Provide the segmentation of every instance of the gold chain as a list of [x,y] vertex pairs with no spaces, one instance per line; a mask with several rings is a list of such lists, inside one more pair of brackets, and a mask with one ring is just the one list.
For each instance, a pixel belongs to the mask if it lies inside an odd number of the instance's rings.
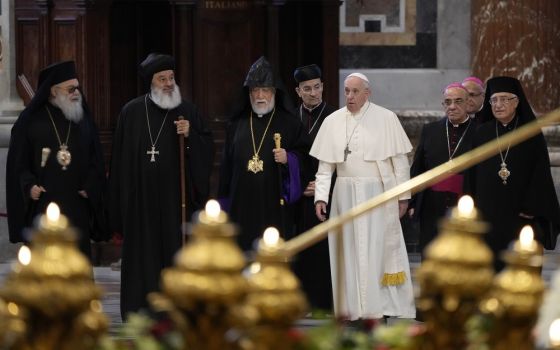
[[274,115],[275,111],[275,109],[274,109],[266,127],[262,137],[259,144],[258,149],[256,149],[254,134],[252,121],[253,117],[253,114],[251,110],[250,119],[250,128],[251,132],[254,155],[258,156],[259,153],[266,135]]
[[70,134],[71,126],[71,121],[69,121],[69,125],[67,134],[66,138],[65,143],[62,143],[58,132],[52,116],[49,109],[48,110],[48,106],[45,106],[51,121],[57,137],[59,144],[59,146],[66,145],[68,145],[69,138]]

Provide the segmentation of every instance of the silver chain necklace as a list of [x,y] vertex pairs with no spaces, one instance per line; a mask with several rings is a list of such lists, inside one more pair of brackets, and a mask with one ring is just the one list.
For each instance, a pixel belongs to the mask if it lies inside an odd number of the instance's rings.
[[145,100],[145,104],[146,118],[148,129],[151,145],[151,150],[147,151],[146,153],[147,155],[151,155],[150,160],[150,162],[156,162],[155,155],[159,155],[159,151],[156,151],[155,148],[160,136],[167,117],[169,112],[169,108],[166,113],[163,121],[160,127],[157,135],[155,141],[153,140],[149,118],[147,104],[147,100],[148,96],[146,93]]
[[362,114],[360,118],[355,121],[357,122],[352,131],[349,138],[348,139],[347,126],[347,118],[346,121],[346,138],[347,136],[346,142],[346,146],[344,150],[344,161],[346,161],[349,154],[353,153],[352,152],[349,148],[349,144],[356,129],[360,124],[361,121],[365,115],[365,114],[369,108],[370,104],[369,100],[368,102],[368,106],[367,107]]
[[[319,121],[322,114],[326,106],[326,103],[323,103],[323,106],[317,117],[315,121],[311,127],[308,131],[308,134],[311,134],[317,123]],[[300,120],[303,124],[303,105],[304,104],[300,105]],[[314,109],[310,111],[310,118],[312,115],[312,113],[315,108]]]
[[449,160],[453,160],[452,159],[459,148],[460,145],[470,126],[472,120],[469,117],[467,126],[460,138],[453,152],[451,152],[450,142],[449,135],[449,119],[446,119],[446,130],[447,142],[448,150]]

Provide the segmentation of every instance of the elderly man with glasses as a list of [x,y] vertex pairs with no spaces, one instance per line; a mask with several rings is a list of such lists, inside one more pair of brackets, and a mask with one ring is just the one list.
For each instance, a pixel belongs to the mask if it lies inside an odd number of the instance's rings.
[[469,98],[466,106],[467,114],[472,118],[478,121],[477,117],[482,108],[485,96],[485,92],[484,83],[477,77],[472,76],[464,79],[461,84],[468,92]]
[[[443,92],[442,103],[446,116],[440,120],[426,124],[423,128],[419,144],[416,150],[411,170],[411,177],[417,176],[470,150],[470,144],[476,128],[474,120],[468,116],[469,92],[461,83],[456,82],[448,85]],[[463,174],[454,174],[454,175],[414,195],[410,203],[409,215],[414,218],[418,218],[420,226],[420,248],[423,255],[424,249],[437,234],[437,225],[439,220],[446,215],[449,208],[454,207],[462,194]]]
[[24,228],[31,226],[33,218],[40,213],[44,213],[49,202],[56,202],[62,212],[78,230],[80,251],[90,256],[90,239],[101,240],[108,239],[108,231],[105,226],[103,195],[106,180],[101,147],[96,127],[81,92],[74,61],[54,63],[40,72],[37,90],[33,98],[13,126],[8,154],[6,183],[9,232],[11,242],[27,242],[32,238],[24,234]]
[[[560,210],[551,174],[549,157],[546,142],[542,133],[539,134],[515,146],[504,145],[497,155],[474,166],[468,173],[467,189],[473,196],[476,204],[485,219],[491,223],[491,229],[485,237],[495,256],[495,269],[500,270],[504,266],[499,257],[499,253],[507,248],[510,243],[517,238],[523,225],[532,225],[536,238],[544,244],[545,248],[554,249],[557,235],[560,230]],[[509,77],[494,77],[487,82],[487,95],[481,116],[488,121],[479,127],[473,139],[473,148],[497,139],[536,119],[519,80]]]

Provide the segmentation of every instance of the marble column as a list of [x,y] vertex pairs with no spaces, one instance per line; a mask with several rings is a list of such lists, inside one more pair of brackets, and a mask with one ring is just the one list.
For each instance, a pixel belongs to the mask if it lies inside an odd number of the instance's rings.
[[15,81],[16,77],[15,70],[15,40],[13,28],[13,18],[14,0],[1,0],[0,11],[0,165],[0,205],[0,263],[8,261],[15,257],[18,245],[8,244],[8,236],[6,212],[5,185],[5,165],[11,127],[24,106],[22,101],[17,94]]

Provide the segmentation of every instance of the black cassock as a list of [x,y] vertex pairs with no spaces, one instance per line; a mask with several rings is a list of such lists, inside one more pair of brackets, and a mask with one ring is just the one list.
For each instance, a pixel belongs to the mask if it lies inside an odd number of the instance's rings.
[[[224,151],[224,157],[221,165],[219,191],[219,199],[226,199],[229,204],[229,211],[232,221],[240,226],[238,241],[241,247],[245,251],[253,249],[253,241],[262,235],[265,229],[270,226],[278,227],[283,237],[292,235],[294,222],[293,215],[293,201],[297,200],[301,194],[302,183],[299,160],[307,154],[309,147],[309,143],[301,122],[292,115],[281,108],[276,108],[274,112],[265,115],[260,118],[253,114],[252,118],[255,147],[257,150],[262,139],[262,146],[258,153],[259,157],[263,162],[263,171],[255,173],[248,170],[248,161],[252,159],[254,152],[250,122],[250,112],[246,111],[234,118],[228,126]],[[274,133],[281,133],[281,145],[289,154],[290,167],[274,162],[273,150],[275,145],[273,138]],[[282,179],[284,190],[289,193],[286,205],[281,209],[280,200],[281,196],[280,185]],[[272,116],[272,120],[265,135],[265,130]]]
[[[445,117],[440,120],[426,124],[422,130],[420,140],[416,150],[410,172],[411,178],[415,177],[448,161],[452,153],[454,158],[470,150],[472,139],[477,127],[476,120],[470,119],[456,127],[446,121],[449,119]],[[420,239],[419,244],[422,255],[425,248],[438,233],[438,221],[445,216],[449,209],[457,205],[458,198],[460,193],[453,192],[437,186],[433,186],[414,195],[409,206],[415,210],[414,217],[419,220],[420,232]],[[462,175],[456,179],[458,183],[462,181]],[[462,190],[462,183],[458,188]]]
[[[332,310],[332,292],[328,240],[325,239],[299,253],[295,258],[293,263],[294,271],[300,280],[312,309]],[[310,112],[301,105],[296,111],[296,115],[302,123],[311,143],[313,142],[324,119],[337,110],[323,102]],[[302,196],[296,204],[295,218],[296,222],[296,230],[298,234],[304,232],[320,223],[315,212],[314,197]],[[305,176],[302,185],[304,189],[310,181],[314,181],[319,161],[315,158],[308,155],[305,158],[304,172]],[[333,178],[333,187],[335,182]]]
[[[168,111],[160,108],[144,95],[129,102],[121,111],[113,140],[113,148],[109,181],[110,195],[110,218],[114,230],[123,234],[121,281],[121,313],[124,319],[127,313],[136,311],[147,306],[146,295],[150,292],[158,290],[161,270],[173,264],[173,257],[182,245],[181,228],[181,205],[179,155],[179,142],[174,123],[180,115],[190,122],[189,137],[185,139],[185,166],[188,218],[195,211],[203,207],[208,197],[209,189],[209,179],[213,160],[214,148],[211,132],[206,128],[194,105],[184,102],[176,108]],[[150,129],[156,152],[152,161],[152,148],[146,115],[146,100]]]
[[[542,133],[518,145],[502,149],[502,154],[510,174],[505,185],[498,174],[502,160],[499,154],[478,164],[469,170],[465,190],[473,195],[475,204],[481,212],[485,220],[489,222],[492,226],[485,238],[494,253],[494,266],[499,271],[504,265],[500,259],[500,252],[508,248],[509,244],[518,238],[521,228],[528,223],[535,229],[535,236],[549,249],[554,248],[560,225],[560,211],[551,174],[549,157],[545,139]],[[516,123],[515,119],[505,127],[494,120],[487,122],[480,126],[473,140],[473,148],[496,139],[496,127],[499,136],[513,130]],[[518,213],[522,213],[534,216],[532,220],[521,218]]]
[[[95,125],[86,111],[80,123],[69,122],[58,108],[49,104],[41,107],[30,115],[22,114],[12,129],[7,165],[7,204],[8,208],[10,241],[14,243],[28,241],[30,237],[25,236],[21,231],[26,227],[31,226],[33,218],[37,215],[45,212],[49,203],[54,202],[59,206],[61,213],[68,217],[70,224],[78,229],[80,250],[89,257],[90,253],[90,238],[97,240],[109,239],[105,223],[103,197],[106,183],[103,159]],[[72,162],[64,169],[56,160],[60,145],[56,132],[58,132],[61,143],[67,143]],[[33,201],[29,196],[32,185],[42,185],[47,192],[42,193],[38,201]],[[42,148],[50,148],[51,152],[43,169],[41,166]],[[88,199],[78,195],[80,190],[86,191]],[[47,106],[52,116],[52,122],[47,111]]]

